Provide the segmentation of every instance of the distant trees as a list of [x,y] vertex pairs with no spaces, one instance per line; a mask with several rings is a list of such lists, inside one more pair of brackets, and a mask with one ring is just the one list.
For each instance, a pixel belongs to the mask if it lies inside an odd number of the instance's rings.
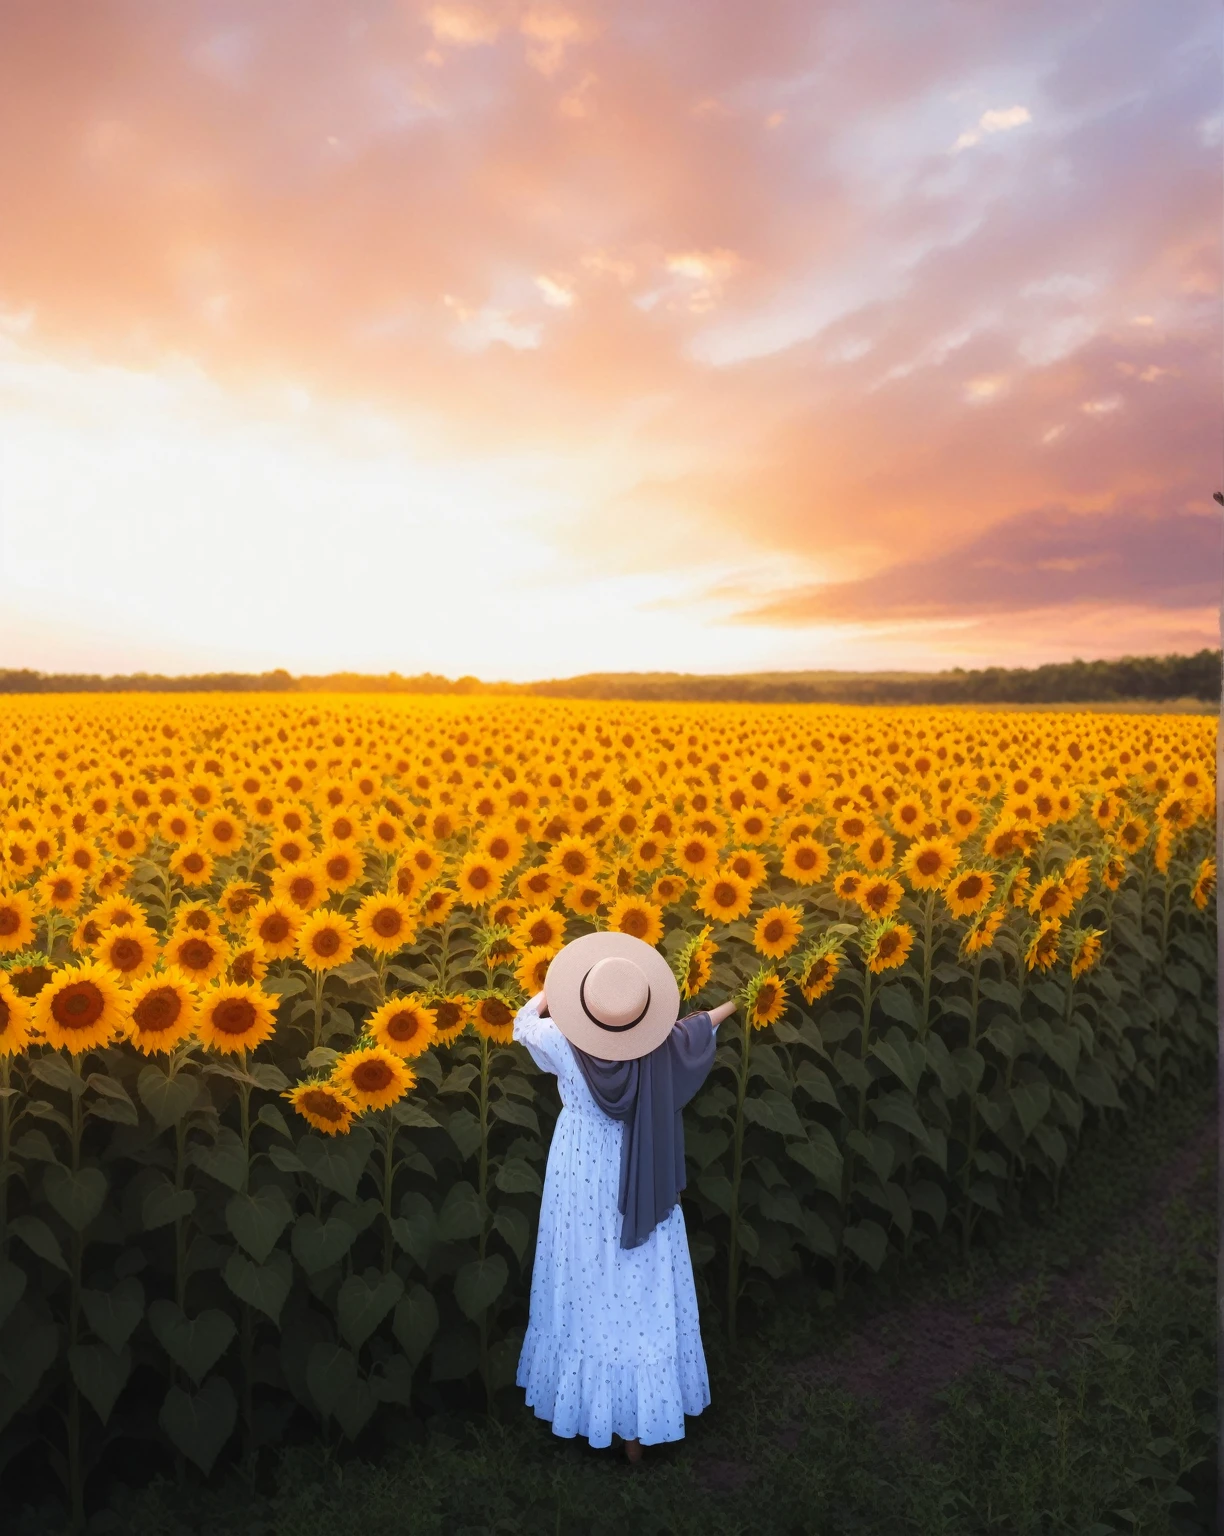
[[1092,661],[1075,660],[1029,668],[953,669],[936,673],[799,671],[727,675],[664,673],[596,674],[524,684],[485,683],[469,675],[453,680],[431,673],[412,676],[347,673],[295,677],[282,668],[259,674],[217,673],[178,677],[142,673],[106,677],[82,674],[46,674],[28,669],[0,670],[0,693],[101,692],[308,691],[475,694],[531,694],[571,698],[732,702],[895,704],[1002,703],[1020,704],[1103,703],[1137,700],[1219,700],[1221,692],[1221,651],[1205,649],[1193,655],[1144,656]]

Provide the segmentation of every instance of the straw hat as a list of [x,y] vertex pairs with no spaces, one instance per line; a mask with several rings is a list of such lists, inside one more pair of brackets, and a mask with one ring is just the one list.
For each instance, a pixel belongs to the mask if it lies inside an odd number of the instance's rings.
[[632,1060],[648,1054],[667,1038],[679,1015],[680,993],[668,962],[656,949],[635,937],[618,932],[595,932],[571,941],[558,952],[549,965],[545,986],[548,1011],[566,1038],[590,1055],[609,1060]]

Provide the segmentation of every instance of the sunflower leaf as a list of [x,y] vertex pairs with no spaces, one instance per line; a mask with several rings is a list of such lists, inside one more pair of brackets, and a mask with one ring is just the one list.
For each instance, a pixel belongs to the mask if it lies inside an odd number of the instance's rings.
[[177,1386],[170,1387],[159,1415],[159,1424],[174,1445],[194,1462],[207,1477],[218,1454],[232,1433],[237,1420],[237,1403],[232,1389],[223,1378],[213,1377],[194,1395]]

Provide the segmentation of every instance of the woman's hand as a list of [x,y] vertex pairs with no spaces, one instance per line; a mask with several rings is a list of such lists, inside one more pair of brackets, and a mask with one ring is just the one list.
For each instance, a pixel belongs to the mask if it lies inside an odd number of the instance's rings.
[[545,988],[541,988],[541,990],[530,999],[531,1004],[535,1006],[538,1016],[542,1018],[549,1017],[548,1012],[546,994]]
[[721,1004],[709,1011],[713,1026],[716,1030],[717,1026],[735,1011],[737,1005],[734,998]]

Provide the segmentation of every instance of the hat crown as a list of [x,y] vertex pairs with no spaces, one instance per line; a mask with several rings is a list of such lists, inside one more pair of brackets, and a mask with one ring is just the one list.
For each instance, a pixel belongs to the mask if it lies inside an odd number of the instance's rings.
[[641,1017],[648,1005],[650,990],[647,978],[641,968],[630,959],[619,956],[608,956],[597,961],[584,976],[582,995],[586,1010],[594,1019],[613,1028],[622,1027]]

